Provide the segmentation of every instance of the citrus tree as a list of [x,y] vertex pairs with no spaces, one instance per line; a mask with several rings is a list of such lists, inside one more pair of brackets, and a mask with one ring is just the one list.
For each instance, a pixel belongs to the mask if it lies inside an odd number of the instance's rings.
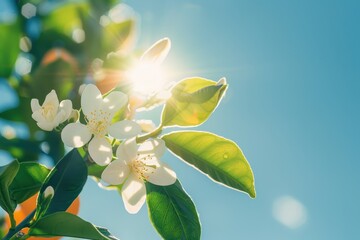
[[[9,1],[9,14],[0,23],[0,77],[5,80],[8,90],[17,96],[17,104],[10,104],[1,109],[0,118],[8,123],[21,124],[28,137],[18,137],[16,127],[3,127],[0,139],[0,149],[11,155],[14,160],[8,164],[0,164],[0,206],[7,212],[1,233],[3,239],[20,239],[64,236],[91,239],[116,239],[107,229],[96,226],[76,215],[79,207],[79,196],[86,181],[91,179],[99,182],[103,189],[118,191],[129,214],[136,214],[146,202],[150,221],[163,239],[200,239],[201,227],[198,213],[192,200],[184,190],[173,168],[168,165],[162,156],[167,149],[175,156],[222,185],[255,197],[254,177],[250,166],[239,146],[234,142],[210,132],[192,130],[207,120],[219,105],[229,86],[225,78],[215,81],[201,77],[189,77],[170,84],[162,73],[161,66],[172,46],[169,38],[160,39],[145,51],[134,50],[135,19],[129,12],[129,7],[115,0],[96,1],[92,0],[64,1]],[[149,119],[137,119],[137,112],[152,110],[157,107],[162,107],[158,127]],[[45,155],[54,162],[50,169],[38,162]],[[171,130],[163,134],[165,128]]]

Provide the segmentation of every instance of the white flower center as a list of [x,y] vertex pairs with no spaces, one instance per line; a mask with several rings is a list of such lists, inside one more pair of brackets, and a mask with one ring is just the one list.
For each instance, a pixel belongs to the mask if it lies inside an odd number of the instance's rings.
[[46,120],[51,121],[56,117],[56,115],[55,106],[52,104],[46,104],[41,107],[41,113]]
[[89,115],[86,116],[87,126],[91,133],[98,137],[104,137],[107,132],[107,130],[111,123],[112,115],[110,112],[104,111],[100,109],[101,110],[96,110],[92,111]]
[[148,163],[146,162],[151,162],[151,161],[153,157],[152,155],[142,156],[144,155],[140,156],[138,153],[138,155],[134,160],[133,159],[129,165],[130,168],[132,172],[136,175],[139,180],[148,180],[149,176],[150,175],[155,172],[156,168],[157,168],[156,165],[151,165]]

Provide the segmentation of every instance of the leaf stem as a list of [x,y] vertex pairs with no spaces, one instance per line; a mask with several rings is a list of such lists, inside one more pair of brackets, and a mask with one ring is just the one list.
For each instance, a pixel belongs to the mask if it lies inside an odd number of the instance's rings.
[[16,225],[16,221],[14,217],[14,213],[12,212],[11,212],[10,211],[9,216],[11,224],[10,230],[11,229],[15,229]]
[[4,240],[16,239],[18,238],[14,238],[14,234],[15,236],[19,231],[25,227],[28,227],[29,225],[30,220],[34,217],[35,211],[34,211],[28,215],[23,221],[14,228],[10,228],[9,232],[6,235],[3,239]]
[[156,137],[161,134],[163,126],[161,123],[155,130],[151,132],[138,137],[137,136],[136,142],[138,143],[142,143],[147,140],[147,139]]

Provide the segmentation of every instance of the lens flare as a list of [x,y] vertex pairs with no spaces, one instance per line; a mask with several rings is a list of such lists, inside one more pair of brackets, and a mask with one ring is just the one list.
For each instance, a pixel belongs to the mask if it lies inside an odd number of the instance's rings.
[[164,89],[165,81],[165,72],[163,67],[159,64],[153,62],[145,61],[139,61],[127,72],[127,76],[133,87],[133,91],[142,95],[147,96],[159,92]]

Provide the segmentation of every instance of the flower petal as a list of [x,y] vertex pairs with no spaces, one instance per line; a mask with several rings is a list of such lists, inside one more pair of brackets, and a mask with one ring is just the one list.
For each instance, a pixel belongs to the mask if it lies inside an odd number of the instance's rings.
[[61,110],[61,111],[57,113],[57,114],[53,120],[54,127],[60,126],[58,125],[66,120],[65,117],[66,114],[64,110]]
[[44,121],[41,121],[37,122],[37,124],[39,127],[40,128],[43,130],[47,131],[51,131],[53,130],[55,126],[53,125],[56,125],[52,122]]
[[120,160],[116,160],[112,162],[104,169],[104,170],[101,176],[102,180],[110,184],[114,185],[118,185],[123,183],[128,176],[130,172],[130,170],[128,166],[125,161]]
[[119,139],[123,139],[133,137],[141,133],[141,128],[136,122],[128,120],[122,120],[111,125],[108,129],[109,134],[113,137]]
[[159,161],[160,166],[158,166],[154,172],[148,175],[148,179],[147,180],[152,183],[157,185],[164,186],[170,185],[175,183],[177,178],[176,179],[176,174],[168,165],[164,163]]
[[159,158],[163,155],[166,150],[165,143],[163,140],[159,139],[150,139],[152,140],[148,140],[141,144],[138,150],[138,153],[141,155],[147,155],[152,154]]
[[45,105],[53,105],[55,107],[54,111],[57,112],[59,104],[59,101],[56,93],[55,90],[53,90],[48,94],[47,95],[43,103],[43,107]]
[[138,212],[144,203],[146,198],[146,189],[143,180],[137,178],[134,174],[130,174],[129,178],[126,181],[122,188],[121,193],[124,203],[126,209],[129,213],[134,214]]
[[63,122],[68,119],[69,119],[70,116],[72,112],[72,102],[69,100],[64,100],[60,102],[59,109],[60,111],[63,110],[65,114],[64,117],[64,119],[62,119],[62,123]]
[[141,128],[143,132],[150,132],[154,130],[155,130],[156,127],[153,121],[149,120],[137,120],[136,122]]
[[119,111],[128,101],[128,99],[127,95],[123,93],[118,91],[113,91],[115,92],[111,92],[108,96],[103,99],[103,108],[105,108],[105,110],[110,112],[114,114],[115,113]]
[[76,148],[84,146],[91,138],[92,134],[91,134],[86,126],[80,123],[71,123],[67,125],[66,125],[64,129],[62,130],[61,135],[62,140],[64,144],[70,147],[74,147]]
[[31,99],[31,106],[32,112],[34,112],[38,110],[40,110],[41,107],[39,103],[39,100],[34,98],[35,99]]
[[35,121],[39,122],[46,121],[46,120],[43,115],[41,110],[36,110],[38,111],[33,112],[32,117]]
[[102,166],[106,165],[110,163],[112,158],[112,147],[111,145],[105,137],[99,138],[101,137],[94,137],[90,142],[88,148],[89,153],[91,157],[98,165]]
[[130,139],[121,143],[117,149],[116,153],[116,157],[120,160],[124,161],[129,162],[136,158],[139,146],[136,142],[136,138],[131,138],[133,139]]
[[161,39],[152,45],[142,56],[140,60],[143,61],[150,62],[156,64],[161,64],[168,54],[170,50],[171,46],[171,42],[169,38],[165,38]]
[[103,101],[101,93],[98,88],[94,85],[92,84],[88,84],[85,88],[82,94],[81,99],[81,104],[82,110],[85,115],[89,115],[95,110],[101,109],[102,103]]

